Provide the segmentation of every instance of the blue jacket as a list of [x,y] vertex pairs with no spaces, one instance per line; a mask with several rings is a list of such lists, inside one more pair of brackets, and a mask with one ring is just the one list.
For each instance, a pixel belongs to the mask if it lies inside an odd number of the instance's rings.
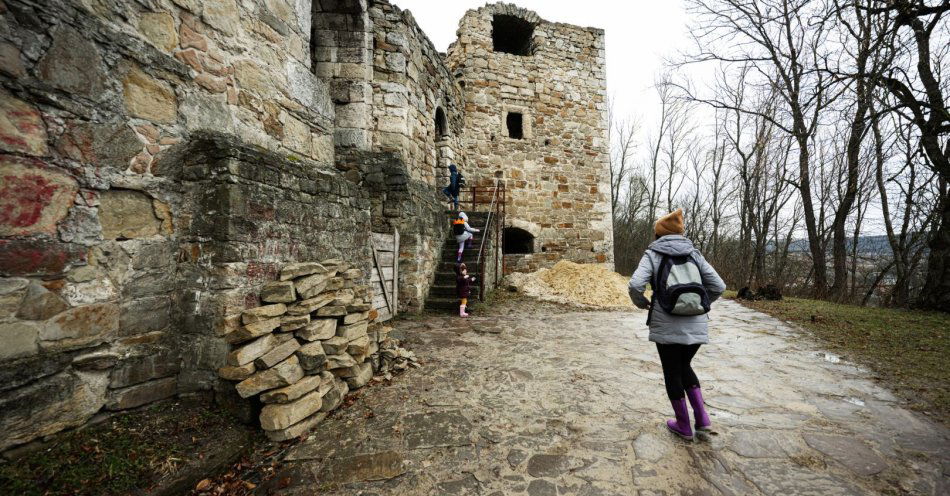
[[453,196],[457,196],[459,192],[459,186],[458,182],[459,174],[455,165],[453,164],[449,166],[450,174],[450,183],[447,188]]

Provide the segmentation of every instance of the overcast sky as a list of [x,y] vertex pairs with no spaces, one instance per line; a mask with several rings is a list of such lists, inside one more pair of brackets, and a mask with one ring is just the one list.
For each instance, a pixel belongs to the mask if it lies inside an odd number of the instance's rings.
[[[686,16],[681,0],[632,0],[624,1],[590,0],[583,2],[560,0],[513,0],[517,5],[534,11],[545,20],[601,28],[606,31],[606,47],[608,92],[614,100],[616,114],[636,116],[648,123],[656,116],[657,102],[654,91],[651,86],[657,73],[662,70],[664,57],[671,57],[688,45]],[[443,51],[455,40],[459,21],[466,11],[485,5],[485,0],[391,0],[400,8],[410,10],[420,26],[427,34],[438,50]]]

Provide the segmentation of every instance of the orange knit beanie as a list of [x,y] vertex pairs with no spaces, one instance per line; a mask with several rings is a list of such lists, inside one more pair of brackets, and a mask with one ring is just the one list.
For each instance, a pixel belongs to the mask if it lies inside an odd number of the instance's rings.
[[658,219],[655,224],[655,234],[658,236],[663,236],[673,234],[682,234],[685,232],[684,225],[684,219],[682,209],[677,209],[677,210]]

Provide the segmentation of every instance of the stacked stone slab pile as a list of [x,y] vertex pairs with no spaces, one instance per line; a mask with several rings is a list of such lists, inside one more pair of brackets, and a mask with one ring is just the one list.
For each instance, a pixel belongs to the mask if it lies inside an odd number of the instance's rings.
[[240,326],[225,336],[232,348],[227,357],[227,365],[219,369],[219,375],[226,380],[235,381],[238,394],[244,398],[258,397],[264,404],[260,414],[260,423],[270,439],[280,441],[299,436],[323,420],[329,412],[338,407],[348,391],[366,386],[377,369],[386,372],[404,370],[413,358],[411,352],[398,348],[399,342],[389,337],[389,328],[369,324],[376,316],[370,305],[372,295],[368,286],[357,283],[364,278],[361,269],[351,268],[343,260],[328,260],[321,262],[294,263],[281,268],[279,280],[265,284],[260,293],[262,305],[242,312]]

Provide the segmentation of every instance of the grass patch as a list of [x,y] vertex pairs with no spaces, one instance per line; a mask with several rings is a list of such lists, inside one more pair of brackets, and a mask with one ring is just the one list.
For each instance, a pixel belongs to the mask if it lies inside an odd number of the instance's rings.
[[204,447],[213,443],[223,434],[236,428],[237,421],[227,414],[205,404],[183,404],[175,402],[166,402],[142,410],[118,415],[98,425],[60,435],[53,443],[0,466],[0,494],[33,495],[65,494],[74,495],[127,495],[153,487],[164,478],[176,473],[180,465],[197,457],[204,457]]
[[950,346],[950,314],[916,310],[864,307],[807,299],[787,297],[780,301],[759,301],[737,300],[744,305],[805,328],[833,351],[854,362],[863,364],[873,370],[915,409],[935,415],[944,424],[950,411],[950,367],[946,367]]

